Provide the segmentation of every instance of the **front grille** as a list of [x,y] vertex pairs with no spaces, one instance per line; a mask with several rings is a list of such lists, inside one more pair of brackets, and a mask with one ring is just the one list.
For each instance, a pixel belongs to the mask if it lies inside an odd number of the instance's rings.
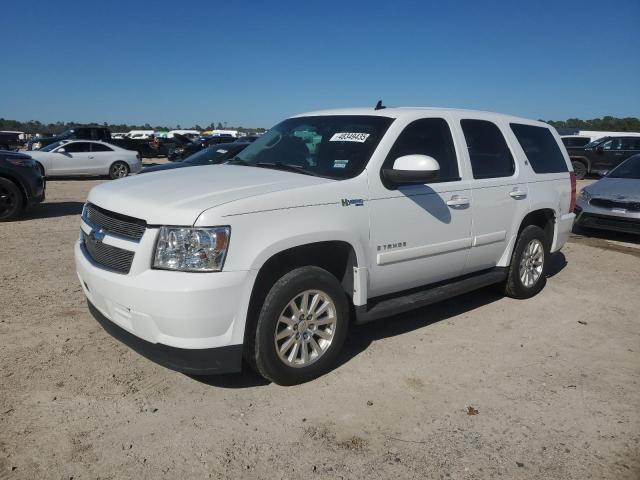
[[100,266],[118,273],[128,274],[134,257],[134,252],[126,250],[120,248],[105,244],[100,241],[96,240],[92,233],[88,235],[82,233],[82,242],[86,255]]
[[86,222],[96,229],[130,239],[137,241],[141,239],[146,229],[146,222],[143,220],[123,215],[103,209],[92,204],[88,203],[86,206],[83,217]]
[[597,207],[612,209],[615,208],[625,209],[629,211],[640,211],[640,202],[607,199],[603,198],[593,198],[590,200],[590,204]]

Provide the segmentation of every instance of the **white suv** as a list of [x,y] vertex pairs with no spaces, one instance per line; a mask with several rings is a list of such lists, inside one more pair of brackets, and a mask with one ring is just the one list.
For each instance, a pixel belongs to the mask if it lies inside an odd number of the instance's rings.
[[307,381],[324,373],[335,363],[351,322],[362,323],[419,307],[491,284],[502,284],[507,296],[527,299],[545,286],[545,268],[551,252],[558,251],[566,241],[574,221],[575,182],[570,162],[555,130],[544,123],[486,112],[417,108],[375,108],[313,112],[290,118],[272,128],[225,165],[204,166],[153,173],[98,186],[91,191],[82,216],[80,238],[75,247],[76,270],[93,314],[107,331],[145,356],[172,369],[193,374],[239,372],[243,356],[263,376],[281,385]]

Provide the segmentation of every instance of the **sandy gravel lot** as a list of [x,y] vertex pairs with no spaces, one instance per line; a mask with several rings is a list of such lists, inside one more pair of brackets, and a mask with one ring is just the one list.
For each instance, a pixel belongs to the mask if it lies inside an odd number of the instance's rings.
[[21,221],[0,226],[0,479],[243,478],[440,478],[639,479],[640,469],[640,244],[629,237],[573,237],[562,253],[555,256],[547,288],[535,299],[520,301],[499,297],[490,288],[409,314],[352,329],[340,366],[324,377],[302,386],[285,388],[266,384],[252,373],[195,379],[157,366],[110,338],[89,314],[73,268],[72,245],[78,235],[79,213],[90,188],[104,180],[58,180],[48,182],[47,202]]

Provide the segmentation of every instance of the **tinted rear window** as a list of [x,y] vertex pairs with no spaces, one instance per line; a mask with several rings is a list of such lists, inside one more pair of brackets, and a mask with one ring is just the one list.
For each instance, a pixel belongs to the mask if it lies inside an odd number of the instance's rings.
[[528,125],[511,123],[510,125],[512,130],[524,152],[533,170],[538,174],[567,172],[568,170],[564,157],[556,141],[551,132],[547,128]]

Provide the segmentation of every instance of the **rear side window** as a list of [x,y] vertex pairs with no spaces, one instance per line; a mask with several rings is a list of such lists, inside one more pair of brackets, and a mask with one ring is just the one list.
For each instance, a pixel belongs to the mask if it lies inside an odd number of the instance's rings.
[[382,168],[392,168],[395,160],[403,155],[417,154],[432,156],[440,165],[439,175],[433,183],[460,180],[457,158],[450,129],[446,121],[441,118],[427,118],[414,121],[406,127],[395,142],[384,163]]
[[109,152],[113,151],[113,149],[105,145],[96,143],[91,143],[92,152]]
[[510,126],[535,173],[541,174],[548,173],[559,173],[568,171],[567,165],[560,149],[555,139],[549,129],[542,127],[512,123]]
[[75,142],[63,145],[63,146],[67,153],[81,153],[90,152],[91,144],[87,142]]
[[472,167],[473,175],[475,179],[495,178],[512,176],[515,171],[515,165],[513,157],[500,130],[494,123],[485,120],[463,119],[461,125],[467,146]]

